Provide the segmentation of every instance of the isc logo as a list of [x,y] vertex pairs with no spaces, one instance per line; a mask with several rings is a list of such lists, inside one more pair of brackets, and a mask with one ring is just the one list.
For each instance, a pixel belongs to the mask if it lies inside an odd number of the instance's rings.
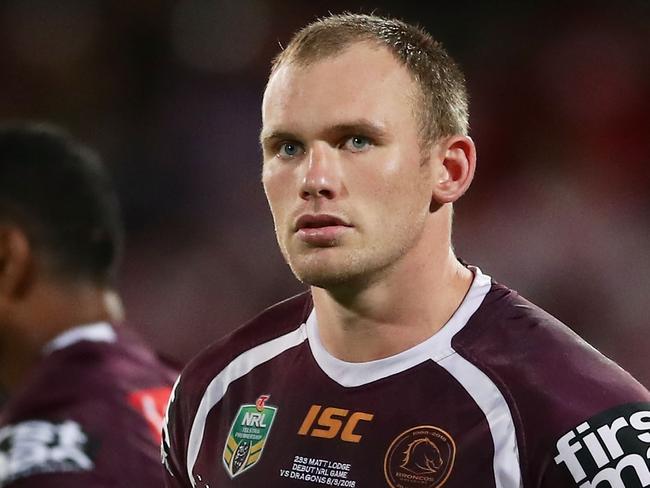
[[332,439],[340,435],[340,439],[344,441],[356,443],[360,442],[362,436],[354,432],[359,422],[369,422],[373,419],[374,415],[369,413],[361,412],[351,412],[346,409],[331,407],[324,408],[320,405],[312,405],[305,417],[298,432],[299,435],[308,435],[328,439]]

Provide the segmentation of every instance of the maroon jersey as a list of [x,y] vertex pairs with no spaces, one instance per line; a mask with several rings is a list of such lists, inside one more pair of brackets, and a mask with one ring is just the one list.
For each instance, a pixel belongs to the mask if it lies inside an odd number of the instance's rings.
[[0,486],[14,488],[49,488],[160,487],[163,483],[163,472],[159,458],[160,429],[164,407],[168,399],[175,373],[160,363],[155,355],[126,330],[100,323],[74,328],[64,333],[45,347],[44,356],[20,391],[5,404],[0,414]]
[[369,488],[566,488],[642,487],[650,485],[650,393],[623,370],[592,348],[556,319],[474,268],[475,280],[455,314],[441,330],[423,343],[392,357],[365,363],[346,363],[328,354],[319,340],[317,319],[309,293],[276,305],[207,350],[186,368],[172,394],[163,435],[163,460],[167,467],[166,482],[168,488],[291,487],[343,486]]

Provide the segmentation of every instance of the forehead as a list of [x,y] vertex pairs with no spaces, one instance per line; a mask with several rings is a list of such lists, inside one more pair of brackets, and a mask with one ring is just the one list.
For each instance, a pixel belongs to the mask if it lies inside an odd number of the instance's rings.
[[366,43],[356,43],[339,54],[304,66],[293,63],[286,63],[280,66],[270,79],[265,92],[262,110],[264,130],[316,130],[320,127],[347,123],[352,120],[368,119],[386,126],[397,124],[414,124],[413,102],[416,86],[408,71],[387,48]]

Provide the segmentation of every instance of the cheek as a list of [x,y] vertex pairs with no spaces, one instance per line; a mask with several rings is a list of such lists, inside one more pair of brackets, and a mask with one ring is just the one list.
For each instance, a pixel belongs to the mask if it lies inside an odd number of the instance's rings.
[[288,199],[291,193],[292,185],[290,179],[290,173],[286,171],[282,171],[277,168],[266,167],[263,169],[262,182],[267,199],[276,224],[282,217],[283,211],[288,203]]
[[382,206],[400,213],[407,209],[411,209],[415,206],[424,205],[428,206],[425,179],[419,170],[419,162],[414,157],[406,163],[396,158],[387,161],[382,165],[363,175],[362,183],[369,197],[374,200],[378,206]]
[[397,172],[386,176],[376,184],[377,192],[374,196],[380,225],[386,228],[404,229],[405,226],[416,225],[429,213],[431,197],[426,185],[419,174],[414,172]]

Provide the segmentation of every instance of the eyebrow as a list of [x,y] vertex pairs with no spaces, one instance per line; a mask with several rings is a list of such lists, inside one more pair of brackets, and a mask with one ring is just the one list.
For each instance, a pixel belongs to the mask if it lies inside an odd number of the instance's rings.
[[346,135],[353,135],[357,134],[367,136],[380,141],[386,139],[388,133],[386,128],[383,124],[379,124],[365,119],[360,119],[346,123],[337,124],[324,130],[326,136],[334,137]]
[[284,131],[279,131],[265,132],[263,129],[260,135],[260,143],[263,148],[269,145],[272,141],[283,140],[296,140],[297,136],[292,133]]
[[[322,132],[320,136],[326,139],[334,139],[346,135],[353,135],[357,134],[367,136],[380,142],[388,138],[388,131],[384,125],[364,119],[358,119],[353,121],[338,124],[325,128]],[[289,131],[282,130],[268,131],[262,130],[260,137],[260,144],[264,147],[268,146],[272,141],[283,140],[300,140],[301,138]]]

